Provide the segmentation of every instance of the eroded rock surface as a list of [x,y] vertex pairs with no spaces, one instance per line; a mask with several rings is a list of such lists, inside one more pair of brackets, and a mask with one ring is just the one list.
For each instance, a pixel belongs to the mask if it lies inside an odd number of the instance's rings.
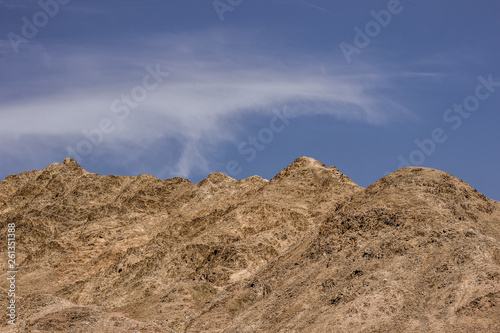
[[[197,185],[181,178],[161,180],[151,176],[101,176],[85,171],[71,158],[43,169],[10,176],[0,182],[0,215],[2,234],[6,235],[7,222],[16,222],[19,314],[16,332],[282,332],[429,331],[500,332],[500,203],[483,196],[461,180],[441,171],[425,168],[403,168],[363,189],[334,167],[328,167],[311,158],[300,157],[269,181],[256,176],[239,181],[220,173],[213,173]],[[1,274],[1,303],[7,305],[6,269]],[[0,330],[12,329],[3,320]]]

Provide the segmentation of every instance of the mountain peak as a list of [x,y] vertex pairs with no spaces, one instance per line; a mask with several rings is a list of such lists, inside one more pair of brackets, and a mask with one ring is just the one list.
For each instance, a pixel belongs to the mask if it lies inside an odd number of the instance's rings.
[[326,171],[326,166],[322,163],[313,158],[303,156],[298,158],[284,169],[279,172],[271,181],[276,181],[287,178],[291,177],[295,177],[297,175],[302,175],[311,171],[317,171],[325,169]]
[[301,156],[289,165],[289,167],[294,167],[298,168],[307,167],[325,167],[325,165],[321,162],[313,158],[304,156]]
[[204,185],[209,183],[213,184],[217,184],[225,182],[231,182],[235,181],[235,179],[223,173],[219,172],[213,172],[206,178],[199,183],[200,185]]
[[275,182],[287,179],[292,179],[295,181],[298,179],[318,181],[326,179],[336,179],[350,183],[355,184],[350,178],[343,174],[334,166],[327,167],[321,162],[313,158],[303,156],[298,158],[284,169],[279,172],[271,181]]
[[397,170],[379,180],[371,185],[367,188],[367,192],[396,191],[410,192],[414,194],[421,192],[437,194],[450,194],[469,193],[473,196],[480,194],[467,183],[460,179],[448,173],[436,169],[421,167],[406,167]]
[[64,165],[74,165],[74,164],[78,165],[78,163],[72,158],[68,158],[70,157],[66,158],[65,158],[63,162]]
[[74,159],[70,158],[65,158],[62,163],[54,163],[50,165],[44,169],[35,171],[41,173],[43,179],[49,175],[55,174],[66,175],[80,174],[84,174],[89,173],[85,169],[80,166]]

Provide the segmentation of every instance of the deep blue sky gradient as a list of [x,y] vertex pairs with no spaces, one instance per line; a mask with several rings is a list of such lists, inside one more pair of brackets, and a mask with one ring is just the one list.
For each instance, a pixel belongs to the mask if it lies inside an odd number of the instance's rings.
[[[29,20],[42,9],[36,1],[4,0],[0,3],[0,178],[23,171],[43,168],[68,156],[67,146],[76,147],[85,137],[82,132],[96,127],[102,118],[112,119],[116,128],[78,162],[88,171],[103,174],[137,175],[145,172],[161,178],[183,176],[197,183],[213,171],[228,172],[227,163],[235,160],[241,169],[234,177],[240,179],[256,174],[269,179],[299,156],[310,156],[328,165],[334,165],[360,185],[367,186],[400,166],[399,155],[406,159],[418,148],[414,141],[429,139],[434,128],[441,128],[447,137],[420,165],[443,170],[466,181],[488,197],[500,200],[500,130],[500,86],[455,130],[443,118],[446,110],[473,94],[481,76],[500,83],[500,19],[500,1],[400,1],[401,11],[348,63],[339,46],[343,42],[354,45],[355,27],[363,28],[373,18],[370,12],[386,9],[392,1],[244,0],[220,20],[212,1],[131,1],[127,0],[99,1],[73,0],[59,8],[59,12],[15,53],[9,38],[9,32],[22,36],[23,16]],[[112,101],[141,83],[146,73],[145,67],[158,65],[171,74],[124,120],[118,119],[109,106]],[[268,127],[274,116],[273,110],[287,107],[295,117],[250,161],[237,147]]]

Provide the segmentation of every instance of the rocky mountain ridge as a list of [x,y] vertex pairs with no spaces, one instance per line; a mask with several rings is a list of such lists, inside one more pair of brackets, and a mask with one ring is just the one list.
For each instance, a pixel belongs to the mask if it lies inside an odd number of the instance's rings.
[[[500,331],[500,203],[485,197],[461,180],[441,171],[425,168],[406,168],[398,170],[363,189],[334,167],[328,167],[312,158],[300,157],[269,181],[256,176],[239,181],[220,173],[213,173],[196,185],[183,178],[161,180],[149,175],[130,176],[100,176],[86,171],[72,159],[37,170],[10,176],[0,182],[0,217],[3,235],[8,223],[15,223],[18,247],[20,312],[16,330],[22,332],[40,331],[91,332],[219,332],[444,331]],[[2,305],[6,301],[6,279],[2,276]],[[3,322],[3,330],[15,329]]]

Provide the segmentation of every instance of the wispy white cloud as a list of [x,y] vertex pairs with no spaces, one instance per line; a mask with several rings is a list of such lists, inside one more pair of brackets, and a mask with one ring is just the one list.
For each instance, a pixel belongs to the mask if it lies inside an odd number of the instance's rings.
[[[199,142],[205,147],[236,139],[234,126],[225,126],[227,119],[245,114],[270,114],[273,106],[288,105],[295,114],[303,116],[325,114],[342,119],[381,124],[394,117],[411,116],[410,112],[396,102],[394,96],[375,93],[378,87],[391,87],[390,75],[381,75],[373,69],[353,75],[345,72],[343,63],[319,63],[302,55],[291,56],[286,60],[268,55],[258,41],[252,41],[250,37],[219,31],[199,33],[161,35],[152,40],[129,41],[127,45],[115,45],[97,50],[51,46],[51,53],[42,48],[45,67],[51,66],[49,74],[43,75],[34,74],[29,79],[31,90],[19,98],[12,98],[4,102],[0,115],[0,140],[4,143],[0,151],[13,152],[12,146],[7,149],[4,145],[23,145],[23,138],[35,136],[60,137],[61,147],[81,134],[82,130],[96,128],[101,118],[109,118],[116,122],[117,129],[105,138],[104,145],[110,149],[137,142],[150,143],[174,137],[183,150],[174,165],[169,165],[169,176],[177,175],[188,177],[194,169],[200,172],[208,171],[209,166]],[[112,102],[141,83],[146,72],[145,65],[157,65],[170,74],[157,89],[151,91],[127,119],[120,120],[110,109]],[[50,93],[37,94],[36,87],[46,88],[51,86]],[[426,73],[405,73],[399,75],[430,75]],[[20,89],[3,84],[6,89]]]

